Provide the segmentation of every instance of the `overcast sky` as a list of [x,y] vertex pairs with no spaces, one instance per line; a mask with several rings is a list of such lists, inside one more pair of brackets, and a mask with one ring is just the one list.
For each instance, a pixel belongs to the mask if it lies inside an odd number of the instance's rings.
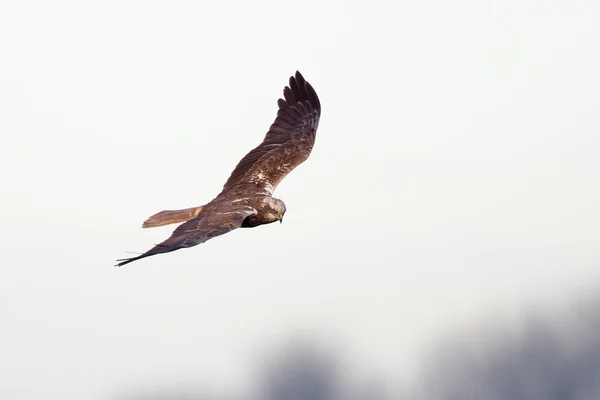
[[[519,323],[529,307],[567,308],[580,293],[592,291],[600,281],[600,118],[599,2],[593,1],[368,1],[232,1],[228,2],[86,1],[5,1],[0,7],[0,218],[2,222],[0,264],[0,398],[13,399],[103,400],[127,388],[177,385],[201,379],[225,387],[244,387],[257,351],[299,333],[330,343],[367,371],[411,380],[430,345],[453,329],[468,327],[474,318],[493,315],[506,324]],[[323,113],[312,157],[285,179],[274,194],[288,205],[284,223],[236,231],[194,248],[146,259],[118,269],[111,266],[130,252],[141,252],[170,235],[171,227],[141,230],[141,221],[159,210],[202,205],[215,196],[239,159],[261,141],[276,113],[276,102],[293,71],[300,70],[320,96]]]

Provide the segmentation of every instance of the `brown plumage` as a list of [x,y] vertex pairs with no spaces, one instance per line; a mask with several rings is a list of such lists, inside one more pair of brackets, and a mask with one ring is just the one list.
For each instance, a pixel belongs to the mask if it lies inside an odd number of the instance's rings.
[[295,76],[290,77],[289,86],[284,88],[284,99],[278,100],[279,112],[261,144],[247,154],[237,165],[218,196],[206,205],[182,210],[166,210],[153,215],[144,222],[143,227],[151,227],[186,221],[175,229],[169,238],[141,255],[135,257],[117,260],[118,267],[139,259],[196,245],[240,227],[253,227],[282,220],[286,210],[285,205],[281,200],[272,197],[273,191],[285,176],[309,157],[314,144],[321,111],[320,103],[316,93],[310,84],[306,82],[300,73],[296,72]]

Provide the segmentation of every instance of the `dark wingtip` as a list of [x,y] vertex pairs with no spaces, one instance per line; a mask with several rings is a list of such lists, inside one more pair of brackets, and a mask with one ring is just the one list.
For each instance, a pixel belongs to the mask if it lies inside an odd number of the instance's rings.
[[[291,106],[295,106],[299,102],[303,102],[308,101],[315,110],[320,114],[321,108],[319,99],[312,85],[304,79],[303,75],[297,70],[294,76],[291,76],[289,80],[289,86],[284,87],[284,93],[285,103]],[[279,103],[281,109],[281,103]]]
[[117,264],[114,265],[114,267],[121,267],[127,264],[137,260],[141,258],[145,257],[145,255],[140,255],[140,256],[129,258],[119,259],[115,260],[117,261]]
[[162,244],[155,244],[155,246],[146,252],[138,256],[130,258],[120,259],[116,260],[118,264],[115,264],[115,267],[120,267],[127,264],[137,260],[158,254],[166,253],[178,250],[182,246],[174,245],[166,245]]
[[120,267],[125,265],[133,261],[134,261],[133,257],[132,259],[121,259],[115,260],[118,262],[113,266],[116,267]]
[[[295,79],[297,82],[300,89],[303,89],[306,81],[305,80],[301,73],[298,71],[296,71],[295,75]],[[294,77],[291,77],[290,80],[294,79]]]

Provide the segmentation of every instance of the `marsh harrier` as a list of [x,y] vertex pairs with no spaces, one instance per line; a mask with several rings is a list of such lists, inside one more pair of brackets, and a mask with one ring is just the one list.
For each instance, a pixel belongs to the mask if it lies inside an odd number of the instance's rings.
[[139,259],[197,245],[241,227],[253,227],[282,220],[286,210],[284,202],[272,196],[275,189],[284,177],[309,157],[314,144],[321,111],[320,103],[315,91],[298,71],[294,76],[290,77],[289,84],[283,91],[284,99],[279,99],[277,116],[261,144],[248,153],[237,165],[218,196],[205,205],[181,210],[164,210],[150,217],[142,224],[144,228],[160,226],[175,223],[184,223],[177,227],[169,238],[139,256],[118,260],[118,267]]

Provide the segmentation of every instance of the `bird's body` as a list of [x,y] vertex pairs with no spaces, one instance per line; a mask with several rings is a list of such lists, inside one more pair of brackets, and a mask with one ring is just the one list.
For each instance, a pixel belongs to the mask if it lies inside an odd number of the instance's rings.
[[197,245],[215,237],[241,227],[253,227],[282,220],[286,210],[284,202],[271,196],[282,179],[297,166],[307,159],[313,147],[321,111],[320,102],[312,86],[297,71],[295,77],[291,77],[289,87],[284,87],[284,99],[278,101],[279,110],[276,118],[261,144],[247,154],[238,164],[225,184],[221,193],[206,205],[182,210],[164,210],[145,220],[143,227],[150,227],[182,222],[168,239],[139,256],[120,260],[116,266],[121,266],[142,258]]

